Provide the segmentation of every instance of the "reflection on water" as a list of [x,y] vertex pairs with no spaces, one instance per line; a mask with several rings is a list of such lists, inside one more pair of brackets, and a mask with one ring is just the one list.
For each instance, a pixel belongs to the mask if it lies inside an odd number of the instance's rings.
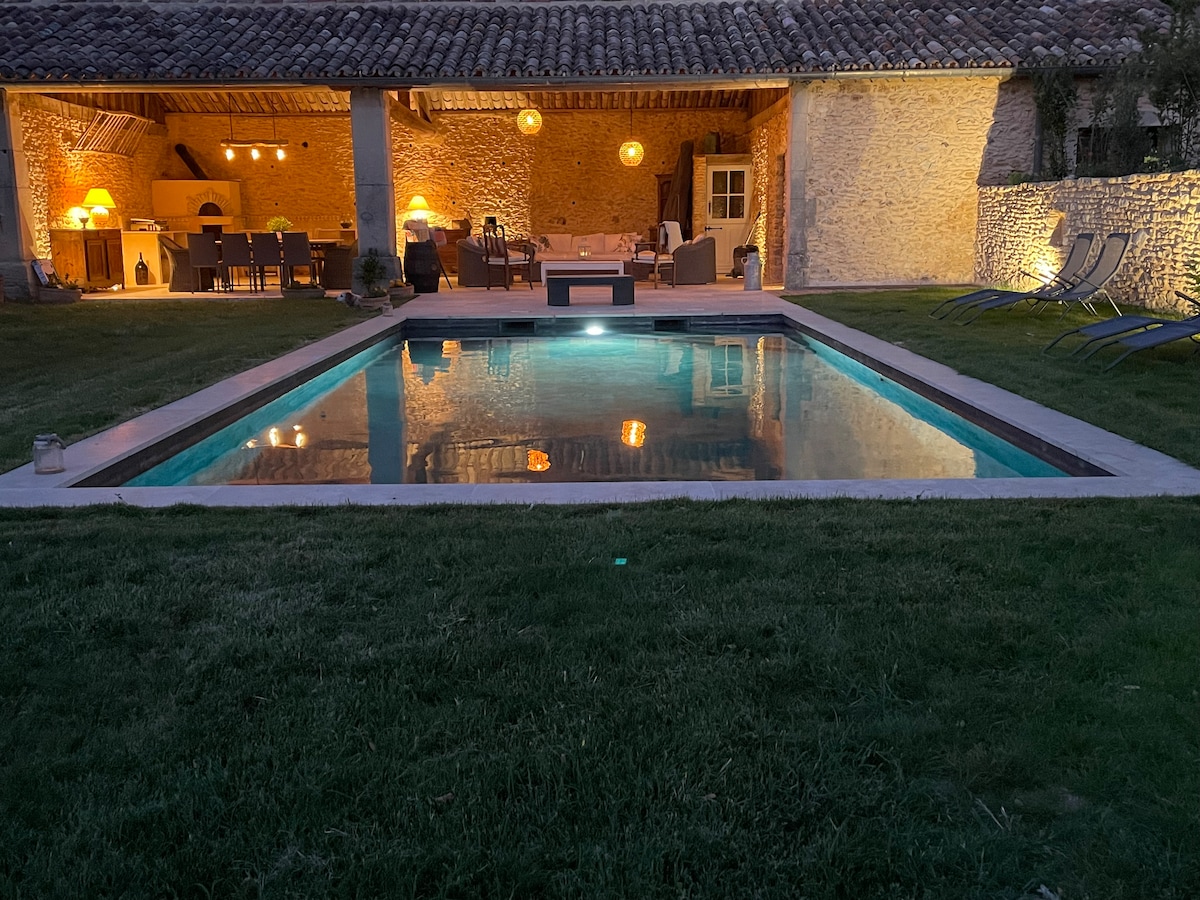
[[131,482],[135,484],[460,483],[996,477],[1061,473],[820,345],[807,346],[777,334],[716,336],[687,335],[411,340],[376,350],[272,404]]

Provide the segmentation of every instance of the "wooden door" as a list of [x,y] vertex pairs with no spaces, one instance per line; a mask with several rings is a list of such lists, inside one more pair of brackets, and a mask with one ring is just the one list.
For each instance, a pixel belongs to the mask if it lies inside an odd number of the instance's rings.
[[707,180],[708,198],[705,231],[716,239],[717,273],[730,272],[733,267],[733,249],[744,241],[750,220],[750,203],[752,187],[752,171],[750,162],[735,164],[711,164],[707,166]]

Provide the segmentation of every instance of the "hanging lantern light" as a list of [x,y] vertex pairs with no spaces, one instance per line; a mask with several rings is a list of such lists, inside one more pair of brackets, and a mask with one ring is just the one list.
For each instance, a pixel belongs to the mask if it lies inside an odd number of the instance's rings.
[[639,166],[644,157],[644,149],[641,143],[633,139],[633,93],[630,97],[630,139],[621,145],[619,151],[619,157],[622,164],[626,166],[633,167]]
[[517,117],[517,126],[520,132],[527,135],[533,135],[538,133],[542,126],[542,117],[539,111],[531,108],[520,110]]

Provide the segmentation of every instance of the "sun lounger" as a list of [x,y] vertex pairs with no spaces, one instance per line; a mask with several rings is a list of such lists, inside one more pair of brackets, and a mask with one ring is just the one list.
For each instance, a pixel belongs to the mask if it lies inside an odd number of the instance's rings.
[[[1053,275],[1038,288],[1032,293],[1062,291],[1072,286],[1082,269],[1095,242],[1095,235],[1087,232],[1077,235],[1067,256],[1059,272]],[[959,313],[976,304],[1007,294],[1019,293],[996,288],[984,288],[945,301],[928,314],[932,318],[945,318],[953,313]],[[1036,276],[1021,272],[1028,277],[1035,278]]]
[[[1086,359],[1098,352],[1109,347],[1120,347],[1125,349],[1113,362],[1103,368],[1106,372],[1134,353],[1188,338],[1200,344],[1200,313],[1185,320],[1171,321],[1136,332],[1115,337],[1098,344],[1080,358]],[[1196,302],[1189,297],[1189,302]]]
[[[988,310],[1010,307],[1022,301],[1028,301],[1039,310],[1049,303],[1064,303],[1064,314],[1077,302],[1094,315],[1098,315],[1092,303],[1092,298],[1101,291],[1119,268],[1131,241],[1131,235],[1127,233],[1113,233],[1107,238],[1090,270],[1073,285],[1065,290],[1051,294],[1034,292],[1023,294],[1018,292],[984,301],[971,307],[974,315],[958,324],[969,324]],[[1105,294],[1117,315],[1121,314],[1112,299]]]
[[1110,319],[1069,330],[1059,335],[1044,348],[1042,352],[1047,353],[1064,339],[1074,335],[1079,335],[1087,338],[1072,351],[1069,356],[1076,355],[1097,341],[1124,334],[1141,331],[1162,325],[1175,324],[1181,321],[1200,320],[1200,302],[1184,293],[1177,290],[1176,295],[1193,306],[1195,312],[1183,320],[1168,319],[1140,314],[1121,315]]

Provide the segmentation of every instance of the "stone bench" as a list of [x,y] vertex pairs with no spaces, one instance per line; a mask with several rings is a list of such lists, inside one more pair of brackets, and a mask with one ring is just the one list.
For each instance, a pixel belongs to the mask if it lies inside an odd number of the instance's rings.
[[548,306],[570,306],[569,293],[571,287],[590,286],[607,286],[612,288],[612,305],[632,305],[634,301],[634,280],[632,275],[602,274],[579,274],[575,275],[550,275],[546,277]]

